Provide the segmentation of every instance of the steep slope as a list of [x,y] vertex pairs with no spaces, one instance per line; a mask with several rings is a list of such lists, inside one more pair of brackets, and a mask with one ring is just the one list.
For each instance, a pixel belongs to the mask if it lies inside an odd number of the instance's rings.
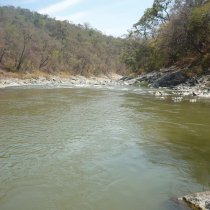
[[188,70],[187,75],[192,78],[195,75],[201,75],[210,70],[210,0],[154,0],[152,7],[147,9],[144,14],[134,26],[126,41],[124,53],[124,61],[128,67],[137,73],[154,71],[163,68],[167,68],[174,65]]
[[88,24],[80,25],[75,25],[67,21],[59,21],[44,15],[24,9],[9,6],[7,7],[0,7],[0,67],[9,71],[19,72],[39,70],[51,73],[63,71],[73,74],[90,75],[107,74],[105,73],[113,72],[121,74],[125,73],[126,69],[120,60],[120,56],[122,48],[122,39],[104,35],[100,32],[88,26]]

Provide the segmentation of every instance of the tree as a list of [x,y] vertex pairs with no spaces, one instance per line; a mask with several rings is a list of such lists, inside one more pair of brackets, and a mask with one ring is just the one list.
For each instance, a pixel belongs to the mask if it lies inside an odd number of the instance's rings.
[[25,54],[26,48],[30,41],[32,37],[33,36],[28,33],[29,32],[24,31],[23,34],[23,44],[21,52],[19,57],[16,63],[16,69],[19,71],[25,58]]
[[0,62],[1,64],[6,53],[6,46],[4,45],[0,45]]
[[136,24],[134,24],[134,28],[136,29],[136,32],[144,35],[144,37],[150,36],[154,37],[154,35],[152,32],[156,31],[154,29],[158,27],[160,24],[165,23],[170,20],[169,10],[172,3],[172,0],[154,0],[154,2],[151,8],[148,8],[144,13],[144,14]]
[[109,72],[126,72],[126,67],[124,63],[120,62],[123,41],[124,40],[104,35],[99,31],[92,28],[87,24],[83,25],[76,25],[66,21],[59,21],[53,18],[49,18],[47,15],[43,15],[24,9],[12,7],[0,7],[0,54],[1,68],[12,71],[20,71],[24,69],[26,71],[32,71],[38,69],[45,71],[54,73],[55,72],[66,71],[75,74],[89,74]]
[[190,67],[197,65],[200,69],[201,65],[204,69],[208,69],[210,54],[210,0],[154,0],[153,6],[147,9],[144,14],[136,24],[127,39],[128,43],[125,47],[124,52],[123,59],[126,65],[130,67],[134,72],[143,71],[150,71],[165,67],[172,65],[178,65],[192,68]]
[[205,1],[199,1],[199,6],[195,7],[192,11],[190,16],[190,20],[188,24],[188,33],[189,33],[188,37],[194,48],[197,52],[203,55],[209,51],[210,49],[210,40],[209,36],[210,32],[210,2],[208,3],[201,3]]

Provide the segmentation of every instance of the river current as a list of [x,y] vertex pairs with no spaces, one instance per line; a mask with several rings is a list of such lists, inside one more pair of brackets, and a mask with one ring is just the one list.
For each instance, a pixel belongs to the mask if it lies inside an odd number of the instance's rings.
[[193,192],[209,190],[210,186],[210,101],[200,100],[195,103],[191,103],[187,99],[176,104],[169,96],[164,99],[155,97],[143,91],[131,89],[89,88],[10,88],[0,90],[0,210],[150,210],[179,210],[184,209],[174,199]]

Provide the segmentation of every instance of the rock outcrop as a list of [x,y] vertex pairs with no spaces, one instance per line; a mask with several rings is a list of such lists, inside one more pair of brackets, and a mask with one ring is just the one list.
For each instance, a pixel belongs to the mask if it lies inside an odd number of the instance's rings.
[[[178,69],[177,67],[173,66],[167,69],[161,69],[160,71],[156,71],[144,74],[134,78],[135,77],[125,77],[121,79],[127,84],[132,85],[144,86],[146,85],[151,88],[165,88],[173,90],[181,96],[193,96],[210,97],[210,72],[207,72],[201,76],[189,76],[189,70],[187,69]],[[156,95],[161,95],[163,95],[161,91],[161,94],[158,91]]]
[[184,196],[181,198],[178,199],[181,200],[188,204],[192,209],[197,210],[210,210],[210,191],[205,192],[197,193],[196,193]]

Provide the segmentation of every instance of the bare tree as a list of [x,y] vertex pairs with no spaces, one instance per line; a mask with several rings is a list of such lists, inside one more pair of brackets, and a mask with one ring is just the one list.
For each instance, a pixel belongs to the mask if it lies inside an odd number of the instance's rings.
[[0,62],[1,64],[6,53],[6,48],[2,47],[4,48],[0,49]]
[[26,47],[27,45],[30,41],[32,37],[32,35],[31,35],[25,31],[23,33],[23,47],[21,51],[21,53],[16,63],[16,69],[19,71],[20,70],[22,65],[25,58]]

